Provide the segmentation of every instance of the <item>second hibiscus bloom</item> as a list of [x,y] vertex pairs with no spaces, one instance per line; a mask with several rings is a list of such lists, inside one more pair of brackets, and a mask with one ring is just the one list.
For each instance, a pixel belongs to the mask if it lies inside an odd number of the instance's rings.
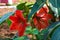
[[47,13],[49,12],[49,10],[47,6],[45,6],[41,8],[35,15],[33,19],[34,24],[38,30],[47,28],[47,27],[49,24],[49,22],[47,22],[53,18],[51,14]]

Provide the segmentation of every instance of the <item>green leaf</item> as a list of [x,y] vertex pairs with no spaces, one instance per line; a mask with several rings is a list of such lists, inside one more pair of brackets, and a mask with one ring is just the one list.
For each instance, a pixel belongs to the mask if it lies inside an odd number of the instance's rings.
[[37,40],[43,40],[43,35],[36,35]]
[[48,27],[48,31],[46,36],[46,40],[47,40],[52,37],[52,35],[56,29],[60,26],[60,22],[56,22],[52,24]]
[[52,35],[51,40],[60,40],[60,25],[59,27],[55,29]]
[[38,40],[45,40],[46,35],[45,37],[45,35],[48,30],[49,29],[45,29],[43,30],[36,35],[37,39]]
[[32,31],[32,35],[33,34],[37,35],[39,32],[35,27]]
[[9,27],[11,23],[11,22],[8,18],[6,21],[8,25]]
[[42,1],[44,0],[37,0],[33,6],[29,15],[28,14],[28,19],[29,21],[32,16],[34,14],[43,6],[46,0]]
[[54,7],[59,8],[60,8],[60,0],[49,0],[49,1]]
[[23,12],[24,17],[28,16],[29,10],[31,9],[32,5],[32,4],[27,5],[26,1],[25,3],[18,4],[17,6],[16,6],[18,10],[23,10],[24,14]]
[[23,37],[19,37],[12,40],[29,40],[27,36],[21,36]]
[[32,29],[31,25],[30,27],[29,25],[26,29],[25,33],[28,34],[36,34],[34,35],[38,34],[39,31],[35,28]]
[[25,14],[26,13],[29,13],[29,8],[31,8],[32,4],[26,5],[26,2],[24,3],[19,4],[16,6],[18,10],[23,10]]
[[28,9],[31,9],[33,5],[34,4],[31,4],[26,6],[30,8]]
[[46,0],[36,0],[37,4],[39,4],[40,6],[41,2],[46,2]]
[[60,8],[58,8],[58,14],[60,17]]
[[45,29],[41,31],[41,32],[39,33],[44,35],[48,30],[49,29]]
[[24,37],[19,37],[14,39],[12,40],[24,40]]
[[27,34],[31,34],[32,30],[32,27],[30,26],[29,25],[26,29],[25,33]]
[[27,2],[19,4],[16,6],[18,10],[22,10],[26,7],[24,7],[26,3]]

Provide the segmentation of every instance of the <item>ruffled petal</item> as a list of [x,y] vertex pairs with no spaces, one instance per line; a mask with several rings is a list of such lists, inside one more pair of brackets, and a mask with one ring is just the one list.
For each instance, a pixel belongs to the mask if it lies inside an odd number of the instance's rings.
[[47,14],[45,13],[37,13],[36,16],[39,17],[43,17]]
[[42,23],[43,22],[47,24],[45,25],[49,25],[49,23],[47,19],[48,18],[42,18],[40,19]]
[[17,22],[16,23],[18,22],[18,18],[14,16],[10,16],[9,18],[13,23]]
[[34,25],[37,25],[37,19],[35,18],[33,19]]
[[47,14],[48,19],[53,19],[53,16],[51,14]]
[[34,24],[38,30],[47,28],[47,27],[49,24],[47,19],[46,18],[42,18],[38,21],[37,22],[37,18],[34,18],[33,20]]
[[40,24],[35,17],[33,20],[34,24],[39,31],[41,29]]
[[19,27],[18,34],[19,36],[23,36],[26,28],[28,26],[25,24],[20,24],[20,29]]
[[48,13],[49,11],[48,7],[46,6],[42,7],[39,11],[39,13]]
[[36,26],[36,27],[39,31],[41,28],[41,24],[39,22]]
[[15,13],[18,18],[20,18],[21,21],[26,22],[26,21],[21,10],[16,10],[16,12]]
[[18,30],[19,29],[19,25],[15,23],[12,23],[10,27],[10,30]]

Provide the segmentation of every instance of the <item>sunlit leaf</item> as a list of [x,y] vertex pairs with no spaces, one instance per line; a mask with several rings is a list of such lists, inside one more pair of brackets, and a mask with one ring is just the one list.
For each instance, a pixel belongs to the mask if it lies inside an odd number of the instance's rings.
[[32,34],[36,34],[35,35],[39,33],[39,32],[35,27],[32,31]]
[[10,16],[14,13],[12,12],[8,12],[8,13],[1,17],[0,20],[0,24],[8,18],[10,17],[8,16]]

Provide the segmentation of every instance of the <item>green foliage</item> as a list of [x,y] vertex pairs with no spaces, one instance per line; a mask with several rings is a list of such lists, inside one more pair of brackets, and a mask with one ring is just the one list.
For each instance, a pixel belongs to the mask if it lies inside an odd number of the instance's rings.
[[55,29],[51,37],[51,40],[60,40],[60,26],[59,24],[58,28]]
[[27,34],[31,34],[32,30],[32,27],[30,26],[29,25],[26,29],[25,33]]
[[26,13],[29,13],[29,10],[33,4],[25,5],[28,3],[27,2],[19,4],[16,6],[18,10],[23,10],[25,14]]
[[29,25],[26,29],[25,33],[28,34],[34,34],[34,35],[38,34],[38,30],[35,28],[32,29],[31,25],[30,27]]
[[45,29],[43,30],[36,35],[37,40],[45,40],[46,35],[45,37],[45,35],[48,30],[49,29]]
[[18,10],[22,10],[26,7],[24,7],[26,3],[20,3],[22,4],[18,4],[17,7]]
[[[60,22],[56,22],[47,27],[49,27],[41,31],[39,31],[36,28],[32,28],[32,26],[29,26],[26,28],[25,34],[29,35],[28,34],[35,35],[37,39],[37,40],[60,40],[60,32],[59,32],[60,31]],[[17,9],[19,10],[23,10],[25,12],[23,13],[24,17],[28,16],[28,22],[30,20],[30,18],[32,18],[33,15],[42,7],[43,7],[44,4],[46,3],[46,0],[36,0],[36,1],[34,5],[33,4],[28,4],[28,5],[26,5],[27,4],[26,2],[25,3],[21,3],[16,6]],[[57,16],[60,16],[60,0],[49,0],[50,3],[51,3],[51,5],[49,5],[54,13],[55,16],[57,17]],[[10,15],[11,16],[13,14],[13,12],[10,12],[6,14],[0,18],[0,24],[6,20],[7,23],[10,27],[11,21],[8,19]],[[13,38],[13,40],[29,40],[27,36],[17,37],[16,38]],[[3,40],[11,40],[11,39],[8,39],[8,38]],[[33,5],[33,8],[32,5]],[[31,12],[29,13],[29,12]],[[31,8],[32,8],[32,9]],[[30,10],[31,10],[31,11]],[[0,40],[1,40],[1,39]]]
[[24,13],[24,17],[28,16],[29,12],[32,7],[33,4],[27,4],[27,2],[23,3],[21,3],[16,6],[18,10],[22,10]]
[[54,7],[59,8],[60,8],[60,0],[49,0],[49,1]]
[[37,4],[40,5],[43,1],[43,3],[47,1],[45,0],[36,0]]
[[27,36],[21,36],[23,37],[19,37],[12,40],[28,40]]
[[60,8],[58,8],[58,14],[60,17]]
[[11,22],[8,18],[6,21],[9,27],[11,24]]
[[24,37],[17,37],[19,38],[15,38],[14,40],[24,40]]
[[[54,23],[48,27],[48,32],[46,36],[46,40],[49,40],[52,36],[56,29],[59,28],[60,24],[60,22],[56,22]],[[55,33],[55,35],[56,35],[56,34]]]
[[37,35],[39,32],[35,27],[32,31],[32,34]]

